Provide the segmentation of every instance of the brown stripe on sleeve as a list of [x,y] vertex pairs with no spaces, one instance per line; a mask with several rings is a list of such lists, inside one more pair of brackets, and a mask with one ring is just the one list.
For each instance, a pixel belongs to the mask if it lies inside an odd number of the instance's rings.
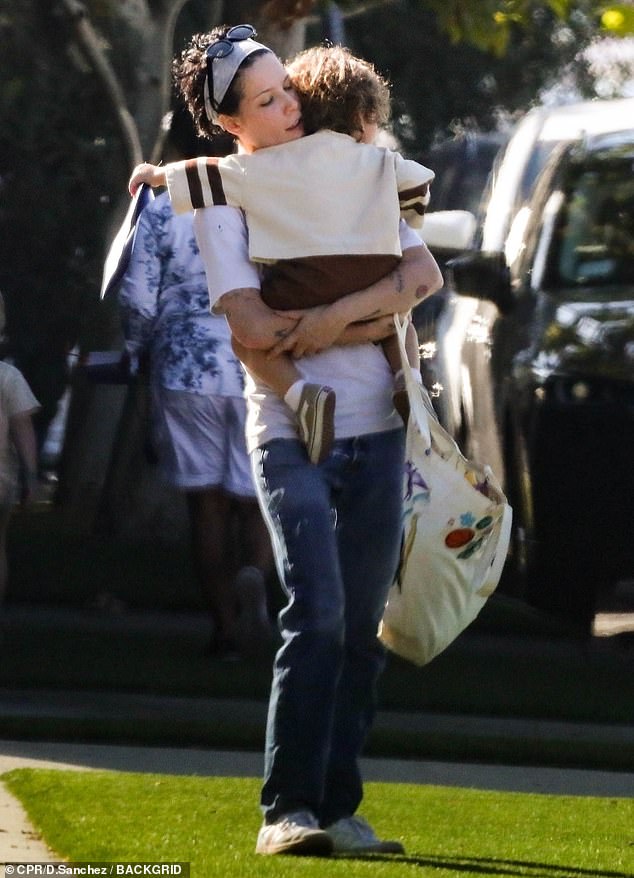
[[424,214],[427,205],[429,201],[429,184],[422,184],[422,185],[405,190],[399,192],[399,201],[401,210],[411,210],[420,215]]
[[413,199],[426,201],[429,197],[429,184],[426,183],[409,189],[399,191],[399,199],[401,203]]
[[222,182],[222,178],[216,162],[212,163],[208,161],[206,167],[214,205],[226,205],[227,202]]
[[426,204],[422,203],[419,201],[415,201],[410,203],[401,203],[400,208],[401,212],[411,211],[416,214],[420,216],[424,215],[426,211]]
[[200,183],[196,159],[191,159],[186,162],[185,167],[186,174],[189,192],[192,208],[196,209],[204,206],[201,182]]

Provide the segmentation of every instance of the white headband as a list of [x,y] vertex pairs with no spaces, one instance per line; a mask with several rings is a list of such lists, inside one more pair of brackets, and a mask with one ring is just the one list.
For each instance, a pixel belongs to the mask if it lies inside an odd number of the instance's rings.
[[226,94],[241,64],[249,55],[258,50],[272,51],[265,46],[248,37],[246,40],[232,41],[232,51],[221,57],[212,58],[213,97],[215,101],[213,105],[210,97],[209,70],[205,75],[203,96],[206,115],[211,122],[218,118],[214,106],[219,106]]

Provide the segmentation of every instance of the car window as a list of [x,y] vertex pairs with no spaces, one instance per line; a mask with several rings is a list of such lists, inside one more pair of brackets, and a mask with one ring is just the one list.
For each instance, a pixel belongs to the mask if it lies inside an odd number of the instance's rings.
[[519,187],[515,197],[514,209],[516,210],[529,199],[537,178],[553,152],[563,141],[550,140],[546,141],[537,142],[534,147],[521,179]]
[[587,167],[582,167],[572,178],[566,192],[558,230],[554,238],[554,258],[551,264],[552,272],[551,281],[556,285],[571,286],[594,286],[628,284],[634,283],[634,171],[631,159],[623,161],[598,161]]

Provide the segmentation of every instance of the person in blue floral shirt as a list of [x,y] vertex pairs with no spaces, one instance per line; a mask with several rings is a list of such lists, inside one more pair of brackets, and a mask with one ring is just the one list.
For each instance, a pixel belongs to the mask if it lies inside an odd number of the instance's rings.
[[[224,317],[211,314],[205,271],[194,236],[192,214],[174,215],[167,193],[162,193],[144,209],[139,217],[132,254],[118,293],[127,351],[134,371],[145,358],[149,361],[152,437],[162,478],[185,493],[189,512],[195,568],[213,624],[212,651],[223,657],[237,656],[244,649],[252,649],[268,637],[270,629],[266,605],[265,576],[272,566],[270,540],[258,508],[245,441],[244,379],[241,364],[232,350],[230,330]],[[223,155],[223,142],[200,144],[186,110],[176,110],[172,116],[168,138],[169,156],[188,157],[216,148]]]

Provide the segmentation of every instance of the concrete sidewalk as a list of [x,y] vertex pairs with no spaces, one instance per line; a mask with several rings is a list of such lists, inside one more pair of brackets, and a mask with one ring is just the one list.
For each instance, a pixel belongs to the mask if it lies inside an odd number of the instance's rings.
[[[263,757],[259,753],[176,748],[136,747],[53,742],[0,741],[0,776],[16,768],[50,768],[62,770],[105,770],[143,772],[179,775],[261,777]],[[634,773],[536,767],[449,763],[387,759],[364,759],[361,764],[366,781],[380,781],[552,794],[630,798],[634,793]],[[46,846],[26,816],[21,805],[0,782],[0,862],[53,862],[58,858]]]

